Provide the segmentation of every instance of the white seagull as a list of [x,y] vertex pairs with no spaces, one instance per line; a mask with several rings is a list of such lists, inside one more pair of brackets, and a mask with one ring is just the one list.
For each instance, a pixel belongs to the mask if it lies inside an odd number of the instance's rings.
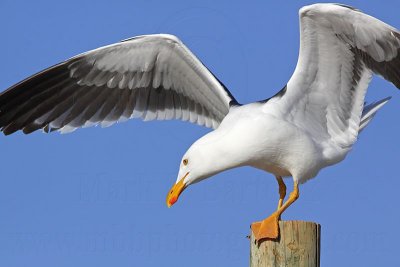
[[[215,129],[191,145],[183,157],[176,182],[167,195],[167,206],[173,205],[183,190],[190,185],[228,169],[247,165],[272,173],[278,181],[280,197],[277,210],[267,219],[252,224],[252,229],[257,240],[267,238],[276,239],[279,234],[278,221],[281,215],[299,196],[299,185],[316,176],[322,168],[342,161],[355,143],[359,134],[368,124],[377,112],[390,98],[384,99],[368,105],[364,104],[365,93],[374,72],[400,88],[400,32],[387,24],[354,8],[338,4],[314,4],[300,9],[300,51],[297,66],[287,85],[270,99],[243,105],[239,104],[227,89],[176,36],[164,34],[139,36],[81,54],[40,72],[11,87],[0,95],[0,130],[7,135],[20,130],[27,134],[39,129],[49,132],[57,130],[64,133],[73,131],[80,127],[99,125],[104,127],[133,118],[140,118],[144,120],[163,120],[180,119]],[[294,189],[285,203],[286,188],[282,177],[293,177]]]

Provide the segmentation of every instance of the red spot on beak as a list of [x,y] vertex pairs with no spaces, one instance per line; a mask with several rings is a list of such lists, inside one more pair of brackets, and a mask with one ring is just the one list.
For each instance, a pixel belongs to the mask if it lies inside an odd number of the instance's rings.
[[170,191],[169,192],[166,199],[167,206],[170,207],[177,202],[178,199],[180,195],[186,187],[185,183],[184,182],[184,178],[190,173],[187,173],[178,183],[174,184]]
[[178,198],[175,196],[170,199],[169,200],[169,206],[171,206],[177,202]]

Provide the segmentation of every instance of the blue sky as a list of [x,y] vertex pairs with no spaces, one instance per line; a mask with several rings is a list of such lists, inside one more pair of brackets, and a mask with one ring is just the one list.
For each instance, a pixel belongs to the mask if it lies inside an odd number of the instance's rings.
[[[251,222],[262,219],[272,212],[277,202],[277,185],[272,175],[250,168],[230,170],[189,188],[173,208],[167,209],[165,202],[166,193],[175,180],[181,156],[194,141],[209,130],[183,122],[152,122],[130,121],[107,129],[95,128],[80,130],[68,135],[36,133],[28,136],[19,133],[8,137],[0,136],[0,266],[14,267],[25,266],[56,267],[73,266],[118,266],[122,267],[173,266],[248,266],[249,242],[246,238]],[[177,35],[225,84],[242,104],[269,97],[277,92],[289,79],[296,64],[298,51],[298,9],[312,1],[248,1],[240,3],[229,1],[115,1],[80,1],[74,0],[59,2],[44,0],[31,1],[2,0],[0,4],[1,64],[0,89],[5,89],[29,75],[76,54],[140,34],[157,33],[171,33]],[[316,178],[301,187],[301,197],[283,216],[284,220],[294,219],[316,221],[322,225],[322,266],[392,266],[398,263],[394,256],[398,251],[400,212],[397,206],[400,181],[396,168],[400,154],[399,123],[400,93],[390,84],[376,77],[371,84],[367,99],[371,101],[392,95],[392,99],[360,137],[353,150],[342,163],[324,170]],[[398,12],[400,5],[397,0],[383,1],[349,1],[345,2],[400,28]]]

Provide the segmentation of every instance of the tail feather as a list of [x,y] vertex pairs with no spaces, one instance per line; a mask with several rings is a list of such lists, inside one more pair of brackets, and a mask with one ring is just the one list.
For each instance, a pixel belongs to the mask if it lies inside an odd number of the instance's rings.
[[359,131],[360,132],[369,124],[374,117],[377,111],[385,105],[391,98],[392,97],[388,97],[386,98],[376,102],[374,102],[368,105],[364,106],[363,112],[362,113],[361,120],[360,124]]

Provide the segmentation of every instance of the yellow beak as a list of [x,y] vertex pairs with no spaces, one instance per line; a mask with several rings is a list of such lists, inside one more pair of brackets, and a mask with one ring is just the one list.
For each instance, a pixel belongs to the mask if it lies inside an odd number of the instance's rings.
[[177,202],[178,199],[180,194],[183,192],[186,187],[185,183],[184,185],[184,180],[189,173],[185,173],[187,174],[177,183],[172,187],[167,196],[166,201],[168,208],[172,206],[173,204]]

